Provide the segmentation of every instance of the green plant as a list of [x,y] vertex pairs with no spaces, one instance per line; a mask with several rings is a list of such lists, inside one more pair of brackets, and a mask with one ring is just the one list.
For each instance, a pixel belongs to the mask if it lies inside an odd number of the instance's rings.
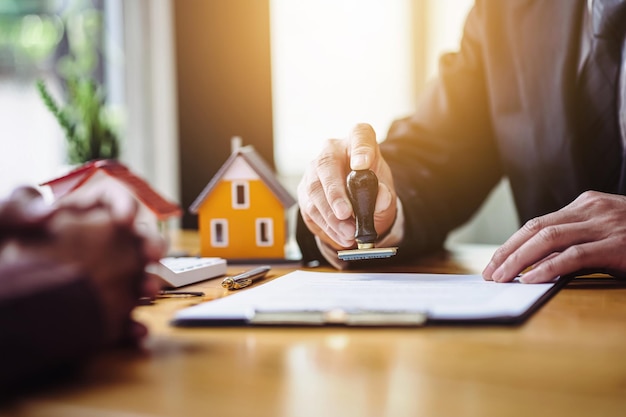
[[99,86],[90,78],[71,77],[67,80],[67,104],[61,107],[52,96],[43,80],[37,80],[37,88],[46,106],[54,116],[64,131],[68,149],[68,162],[73,164],[80,163],[96,159],[115,159],[119,157],[120,148],[118,138],[107,118],[104,96]]
[[67,145],[67,158],[69,163],[76,164],[96,159],[118,159],[120,152],[120,142],[116,133],[115,124],[107,105],[102,87],[97,83],[92,74],[97,65],[103,28],[101,12],[91,6],[89,0],[73,0],[62,19],[68,41],[69,53],[58,60],[57,67],[66,87],[65,104],[61,105],[53,98],[45,82],[39,78],[37,88],[44,103],[56,119],[64,132]]

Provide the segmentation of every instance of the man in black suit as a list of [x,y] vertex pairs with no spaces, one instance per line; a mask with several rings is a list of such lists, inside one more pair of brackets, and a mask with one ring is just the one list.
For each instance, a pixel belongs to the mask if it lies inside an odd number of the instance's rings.
[[350,169],[372,169],[379,178],[379,193],[376,203],[375,224],[381,240],[377,246],[399,245],[398,262],[441,248],[448,233],[468,220],[503,176],[509,177],[519,215],[524,226],[499,248],[483,273],[485,279],[507,282],[531,265],[533,270],[523,275],[524,282],[544,282],[563,274],[584,270],[606,271],[615,275],[626,275],[626,172],[623,143],[626,131],[626,81],[623,50],[626,27],[626,0],[516,0],[498,1],[478,0],[468,16],[459,52],[442,56],[437,80],[423,93],[414,115],[394,122],[380,147],[370,125],[357,125],[346,140],[330,140],[306,172],[297,190],[301,214],[297,235],[305,261],[324,257],[339,268],[335,250],[354,247],[354,215],[345,190],[345,179]]

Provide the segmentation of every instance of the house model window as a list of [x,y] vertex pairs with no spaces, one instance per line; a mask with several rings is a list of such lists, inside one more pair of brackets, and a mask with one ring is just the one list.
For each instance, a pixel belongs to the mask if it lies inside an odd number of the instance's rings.
[[250,207],[249,186],[249,182],[232,182],[232,194],[233,208],[238,209],[247,209]]
[[228,221],[225,219],[211,219],[211,245],[215,247],[228,247]]
[[270,218],[260,218],[256,220],[256,242],[258,246],[271,246],[274,244],[273,229],[274,231],[273,220]]

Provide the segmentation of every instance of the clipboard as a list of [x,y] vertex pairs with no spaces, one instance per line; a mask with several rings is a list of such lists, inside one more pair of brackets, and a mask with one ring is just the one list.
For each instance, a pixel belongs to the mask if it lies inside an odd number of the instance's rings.
[[329,326],[368,327],[418,327],[433,324],[483,324],[514,325],[522,323],[543,305],[569,281],[565,278],[558,278],[547,284],[523,284],[516,280],[510,283],[496,283],[484,280],[480,275],[442,274],[313,272],[297,270],[262,285],[241,291],[223,298],[206,302],[177,311],[171,323],[175,326],[189,327],[197,326]]

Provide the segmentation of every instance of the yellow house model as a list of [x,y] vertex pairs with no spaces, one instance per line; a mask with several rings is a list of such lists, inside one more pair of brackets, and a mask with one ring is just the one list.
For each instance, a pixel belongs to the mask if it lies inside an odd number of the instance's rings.
[[198,215],[198,222],[201,246],[201,255],[207,257],[221,257],[227,259],[284,259],[287,235],[286,212],[296,201],[278,181],[272,170],[251,146],[235,147],[230,156],[190,207],[190,212]]

